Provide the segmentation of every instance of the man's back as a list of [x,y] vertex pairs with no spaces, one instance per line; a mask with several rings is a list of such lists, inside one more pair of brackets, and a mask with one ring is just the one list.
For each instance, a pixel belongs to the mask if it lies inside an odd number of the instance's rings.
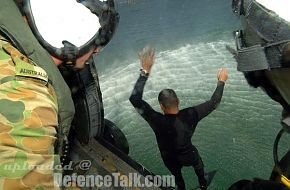
[[194,107],[191,107],[181,110],[176,114],[162,114],[154,110],[147,102],[142,99],[143,91],[146,82],[148,77],[144,76],[140,76],[137,81],[135,85],[134,89],[130,97],[130,101],[134,107],[138,110],[139,114],[146,120],[155,133],[159,148],[162,156],[169,156],[177,153],[182,154],[196,149],[194,147],[191,143],[191,138],[196,127],[198,122],[205,117],[215,109],[220,102],[223,92],[224,86],[224,82],[220,81],[218,82],[217,87],[210,100],[203,103]]
[[192,151],[194,147],[191,142],[191,139],[198,122],[198,118],[197,113],[194,107],[190,107],[192,108],[187,108],[179,111],[179,113],[175,114],[163,114],[153,111],[150,114],[144,117],[148,118],[147,121],[155,133],[159,148],[162,156],[169,156],[171,157],[178,154],[181,154]]

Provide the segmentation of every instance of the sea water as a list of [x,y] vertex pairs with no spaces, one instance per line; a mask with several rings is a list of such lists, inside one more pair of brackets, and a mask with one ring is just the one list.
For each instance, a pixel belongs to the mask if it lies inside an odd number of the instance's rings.
[[[180,2],[167,0],[153,1],[140,0],[132,4],[119,4],[121,19],[118,30],[112,42],[98,57],[98,68],[106,117],[112,121],[125,133],[130,145],[130,156],[151,171],[157,174],[170,174],[161,159],[153,131],[134,109],[128,99],[139,74],[140,64],[136,53],[149,42],[156,47],[156,58],[154,66],[145,87],[143,98],[157,111],[161,111],[157,99],[158,93],[165,88],[171,88],[175,90],[180,99],[180,109],[199,104],[210,99],[217,83],[217,69],[226,67],[229,71],[229,78],[225,86],[224,94],[220,105],[214,112],[200,122],[192,139],[193,144],[198,148],[204,163],[206,172],[217,168],[218,172],[210,188],[214,190],[224,190],[237,180],[258,177],[265,179],[269,178],[273,165],[272,150],[274,139],[280,128],[281,107],[269,98],[262,90],[249,87],[242,74],[236,70],[237,64],[233,57],[227,50],[225,46],[235,47],[232,37],[232,31],[239,28],[239,21],[231,13],[229,0],[219,1],[209,0],[199,1],[189,0]],[[193,168],[183,168],[183,174],[188,188],[192,188],[198,184]],[[283,139],[284,145],[280,146],[281,155],[287,149],[287,140]]]

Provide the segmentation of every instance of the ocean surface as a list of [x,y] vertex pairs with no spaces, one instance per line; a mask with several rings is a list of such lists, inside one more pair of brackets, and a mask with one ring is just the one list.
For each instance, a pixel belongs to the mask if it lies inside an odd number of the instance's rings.
[[[218,69],[223,67],[229,69],[229,79],[226,84],[223,98],[219,107],[211,114],[200,122],[192,139],[193,144],[198,148],[204,163],[206,171],[217,169],[218,173],[209,189],[216,190],[224,190],[237,180],[256,177],[267,179],[270,175],[273,165],[272,147],[276,135],[281,128],[280,123],[281,107],[265,95],[262,90],[249,87],[242,74],[235,69],[237,64],[230,53],[226,50],[225,45],[236,47],[231,32],[240,28],[239,19],[231,11],[231,0],[224,0],[120,0],[117,5],[120,16],[120,21],[118,29],[111,43],[97,57],[97,64],[105,109],[105,117],[111,120],[125,133],[130,145],[130,156],[156,174],[170,174],[162,162],[153,132],[146,122],[140,117],[131,105],[128,100],[130,94],[139,74],[140,64],[136,53],[149,43],[156,48],[156,61],[144,91],[144,98],[155,110],[160,111],[157,99],[158,93],[165,88],[175,89],[181,101],[181,108],[196,105],[205,101],[210,98],[216,86],[217,80],[216,74]],[[198,183],[193,168],[184,167],[183,174],[188,188],[195,187]],[[288,139],[283,137],[279,152],[285,152]]]

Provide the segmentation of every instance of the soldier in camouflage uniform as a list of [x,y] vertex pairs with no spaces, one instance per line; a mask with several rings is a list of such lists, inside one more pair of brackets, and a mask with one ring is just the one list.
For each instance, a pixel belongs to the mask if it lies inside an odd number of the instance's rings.
[[[0,190],[36,190],[59,189],[59,185],[55,182],[53,173],[61,172],[60,157],[55,151],[54,144],[58,137],[63,133],[67,134],[74,114],[73,103],[70,96],[70,92],[53,61],[49,55],[39,44],[24,21],[19,10],[12,0],[1,0],[0,3]],[[87,53],[76,60],[77,67],[81,69],[85,62],[97,49],[92,49]]]
[[57,113],[58,109],[56,95],[53,88],[48,82],[48,78],[46,72],[13,47],[9,42],[2,38],[0,41],[0,130],[0,149],[1,153],[0,162],[0,189],[44,189],[47,187],[53,187],[53,168],[56,168],[54,160],[60,160],[55,158],[54,151],[54,144],[56,137],[56,129],[58,125]]

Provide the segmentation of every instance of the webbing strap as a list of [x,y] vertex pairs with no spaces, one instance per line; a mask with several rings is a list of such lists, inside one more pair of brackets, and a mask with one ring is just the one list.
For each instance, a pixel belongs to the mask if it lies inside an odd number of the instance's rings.
[[63,59],[66,64],[69,62],[73,63],[74,64],[76,60],[78,53],[79,55],[79,51],[78,47],[71,43],[65,40],[62,42],[64,46],[62,49]]
[[[241,35],[242,31],[236,31],[235,35],[237,50],[236,58],[238,62],[238,71],[245,72],[271,69],[280,68],[290,68],[290,65],[286,65],[281,62],[281,47],[282,47],[289,42],[290,42],[290,40],[284,40],[267,44],[263,46],[259,44],[253,46],[247,47],[241,42],[245,41],[242,34]],[[275,52],[278,54],[274,55],[272,55],[274,54],[269,52]],[[273,57],[275,56],[279,58],[275,58],[275,62]]]
[[241,1],[235,1],[237,6],[241,7],[237,9],[244,9],[240,14],[244,16],[246,21],[245,31],[250,29],[254,31],[258,38],[260,38],[261,43],[250,47],[246,45],[251,39],[251,38],[246,31],[244,36],[239,31],[239,35],[236,34],[237,49],[237,53],[236,57],[238,62],[238,70],[244,72],[280,68],[289,68],[290,66],[283,64],[281,60],[283,47],[286,43],[290,42],[290,23],[281,18],[274,12],[266,8],[255,0],[245,0]]

